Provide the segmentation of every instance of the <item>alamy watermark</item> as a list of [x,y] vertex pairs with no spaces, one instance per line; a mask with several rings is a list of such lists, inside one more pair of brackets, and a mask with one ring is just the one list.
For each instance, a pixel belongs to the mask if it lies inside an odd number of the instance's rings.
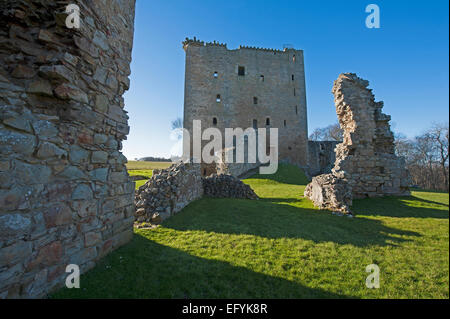
[[370,289],[376,288],[380,288],[380,269],[378,265],[374,264],[371,264],[366,266],[366,272],[370,273],[366,278],[366,287]]
[[[276,172],[278,168],[278,128],[226,128],[222,131],[215,127],[209,127],[203,130],[201,126],[201,120],[193,120],[192,131],[192,137],[190,131],[184,128],[175,129],[170,136],[177,141],[172,149],[171,153],[177,155],[172,157],[172,161],[178,161],[200,163],[258,163],[262,164],[259,169],[260,174],[272,174]],[[226,137],[223,138],[223,131]],[[266,144],[269,138],[269,145]]]
[[75,28],[80,28],[80,9],[78,5],[74,4],[68,4],[65,11],[68,15],[65,21],[66,27],[70,29]]
[[370,4],[366,6],[365,11],[366,13],[370,13],[366,18],[365,23],[366,27],[370,29],[373,28],[380,28],[380,9],[378,5],[374,4]]
[[70,273],[66,278],[65,285],[66,283],[66,287],[70,289],[75,288],[80,288],[80,269],[78,265],[74,264],[68,264],[66,268],[66,273]]

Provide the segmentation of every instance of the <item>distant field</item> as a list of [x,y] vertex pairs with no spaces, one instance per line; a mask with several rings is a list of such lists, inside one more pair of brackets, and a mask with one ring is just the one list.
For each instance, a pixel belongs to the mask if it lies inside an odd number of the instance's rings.
[[159,162],[137,161],[129,161],[126,165],[130,176],[138,176],[143,178],[135,180],[136,183],[135,188],[137,189],[144,184],[147,180],[151,178],[154,169],[163,169],[168,167],[173,163],[169,162]]
[[173,163],[171,162],[157,162],[137,161],[129,161],[126,165],[128,170],[144,170],[163,169],[168,167]]

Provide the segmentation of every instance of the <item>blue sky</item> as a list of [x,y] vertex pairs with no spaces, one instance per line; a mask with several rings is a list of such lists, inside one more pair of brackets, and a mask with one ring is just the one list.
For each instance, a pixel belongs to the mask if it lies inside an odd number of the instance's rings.
[[[131,88],[125,95],[125,107],[129,115],[130,133],[122,151],[130,159],[146,156],[169,156],[173,142],[170,138],[170,122],[183,114],[185,56],[181,43],[187,37],[195,37],[208,42],[215,40],[226,43],[230,50],[242,45],[282,49],[284,44],[291,44],[294,48],[304,50],[309,134],[314,128],[327,126],[337,121],[331,91],[333,82],[341,72],[354,72],[369,81],[377,100],[385,101],[384,113],[392,115],[391,125],[394,131],[413,137],[423,132],[434,122],[447,122],[449,115],[449,13],[448,1],[391,1],[370,0],[366,1],[261,1],[228,0],[224,1],[208,0],[137,0],[131,81]],[[365,7],[372,2],[380,7],[381,29],[368,29],[365,25],[366,16]]]

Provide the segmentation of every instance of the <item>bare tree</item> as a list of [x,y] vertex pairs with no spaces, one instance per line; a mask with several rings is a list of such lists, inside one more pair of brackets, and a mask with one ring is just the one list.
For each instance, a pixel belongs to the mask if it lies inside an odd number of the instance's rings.
[[448,154],[449,148],[449,127],[448,123],[442,124],[434,123],[432,127],[428,133],[430,137],[434,142],[434,146],[439,157],[438,159],[442,172],[444,178],[445,188],[448,192],[449,188],[449,184],[448,179],[447,170],[446,166],[448,165],[449,153]]
[[309,139],[315,141],[342,141],[343,137],[343,132],[341,128],[340,127],[339,123],[337,123],[321,128],[317,128],[310,134]]
[[309,140],[316,141],[321,141],[323,138],[323,133],[321,129],[319,128],[317,128],[310,134],[309,139]]
[[448,124],[433,124],[431,128],[424,133],[410,140],[401,134],[395,134],[396,155],[404,157],[414,183],[422,188],[449,191],[449,181],[448,174],[449,170],[448,137]]

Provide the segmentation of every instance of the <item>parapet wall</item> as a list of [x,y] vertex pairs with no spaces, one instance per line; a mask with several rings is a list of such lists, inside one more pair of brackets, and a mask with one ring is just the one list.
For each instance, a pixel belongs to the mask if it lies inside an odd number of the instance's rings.
[[134,1],[109,0],[105,1],[70,0],[80,7],[80,29],[67,29],[65,9],[70,1],[13,1],[0,1],[0,270],[0,298],[43,297],[53,288],[64,285],[67,264],[78,264],[82,273],[94,266],[99,259],[131,239],[134,216],[134,183],[129,180],[125,165],[126,159],[121,153],[122,143],[129,131],[122,95],[128,88],[134,23]]

